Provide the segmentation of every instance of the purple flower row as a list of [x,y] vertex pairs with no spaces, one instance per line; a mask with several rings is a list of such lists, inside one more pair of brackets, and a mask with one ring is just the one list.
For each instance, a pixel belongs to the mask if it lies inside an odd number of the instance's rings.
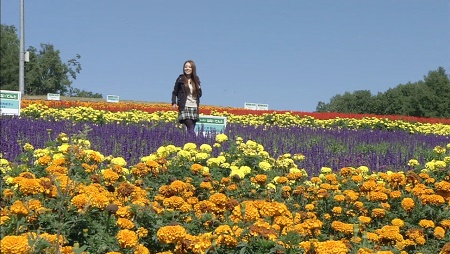
[[[301,127],[247,126],[236,124],[228,124],[225,132],[231,141],[238,136],[246,140],[252,140],[262,144],[267,152],[274,157],[287,153],[303,153],[307,158],[299,165],[313,175],[317,174],[321,167],[329,167],[335,170],[347,166],[355,167],[364,165],[375,171],[394,170],[406,170],[409,159],[416,159],[423,163],[431,158],[434,146],[450,144],[450,137],[446,136],[418,134],[411,134],[399,131],[332,129]],[[149,155],[161,146],[170,144],[181,146],[188,142],[193,142],[199,145],[206,143],[212,145],[215,141],[215,135],[188,135],[174,123],[110,124],[74,123],[70,121],[56,121],[10,116],[2,116],[0,120],[1,127],[0,150],[4,158],[14,162],[22,151],[21,145],[27,142],[38,148],[43,148],[48,141],[52,141],[62,132],[70,135],[83,132],[86,127],[90,129],[86,138],[90,140],[92,148],[105,155],[122,156],[131,165],[136,164],[141,157]]]

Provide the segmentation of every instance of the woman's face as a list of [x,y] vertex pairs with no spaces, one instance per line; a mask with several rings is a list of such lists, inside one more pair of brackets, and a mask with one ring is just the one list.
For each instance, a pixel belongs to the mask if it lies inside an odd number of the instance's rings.
[[184,69],[185,74],[189,75],[192,74],[192,68],[191,63],[187,62],[186,64],[185,62]]

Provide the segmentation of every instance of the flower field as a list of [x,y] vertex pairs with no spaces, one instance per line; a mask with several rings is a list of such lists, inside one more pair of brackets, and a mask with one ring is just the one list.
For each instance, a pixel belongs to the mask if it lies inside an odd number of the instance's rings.
[[100,103],[23,100],[21,116],[2,116],[0,146],[1,194],[1,253],[160,253],[386,253],[450,253],[450,119],[425,119],[390,116],[345,115],[279,111],[258,112],[234,108],[204,107],[200,113],[227,116],[227,127],[224,133],[203,133],[188,136],[176,122],[177,113],[167,104]]

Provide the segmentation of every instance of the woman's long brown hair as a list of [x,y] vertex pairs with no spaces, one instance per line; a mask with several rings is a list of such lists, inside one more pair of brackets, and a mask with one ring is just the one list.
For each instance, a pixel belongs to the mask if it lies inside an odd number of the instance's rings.
[[195,62],[191,60],[187,60],[183,65],[183,72],[184,76],[183,78],[184,84],[186,91],[189,91],[188,79],[184,70],[184,65],[185,67],[186,63],[190,63],[192,68],[191,79],[194,84],[194,87],[192,95],[195,96],[197,95],[197,90],[199,89],[200,85],[200,81],[198,76],[197,75],[196,67]]

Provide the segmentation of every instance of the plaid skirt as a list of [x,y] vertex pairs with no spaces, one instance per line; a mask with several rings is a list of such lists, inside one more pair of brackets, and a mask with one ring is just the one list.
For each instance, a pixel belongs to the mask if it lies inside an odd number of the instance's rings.
[[184,109],[179,111],[178,118],[178,120],[181,124],[182,122],[182,121],[186,119],[190,119],[196,122],[199,120],[199,115],[198,108],[190,107],[185,107]]

